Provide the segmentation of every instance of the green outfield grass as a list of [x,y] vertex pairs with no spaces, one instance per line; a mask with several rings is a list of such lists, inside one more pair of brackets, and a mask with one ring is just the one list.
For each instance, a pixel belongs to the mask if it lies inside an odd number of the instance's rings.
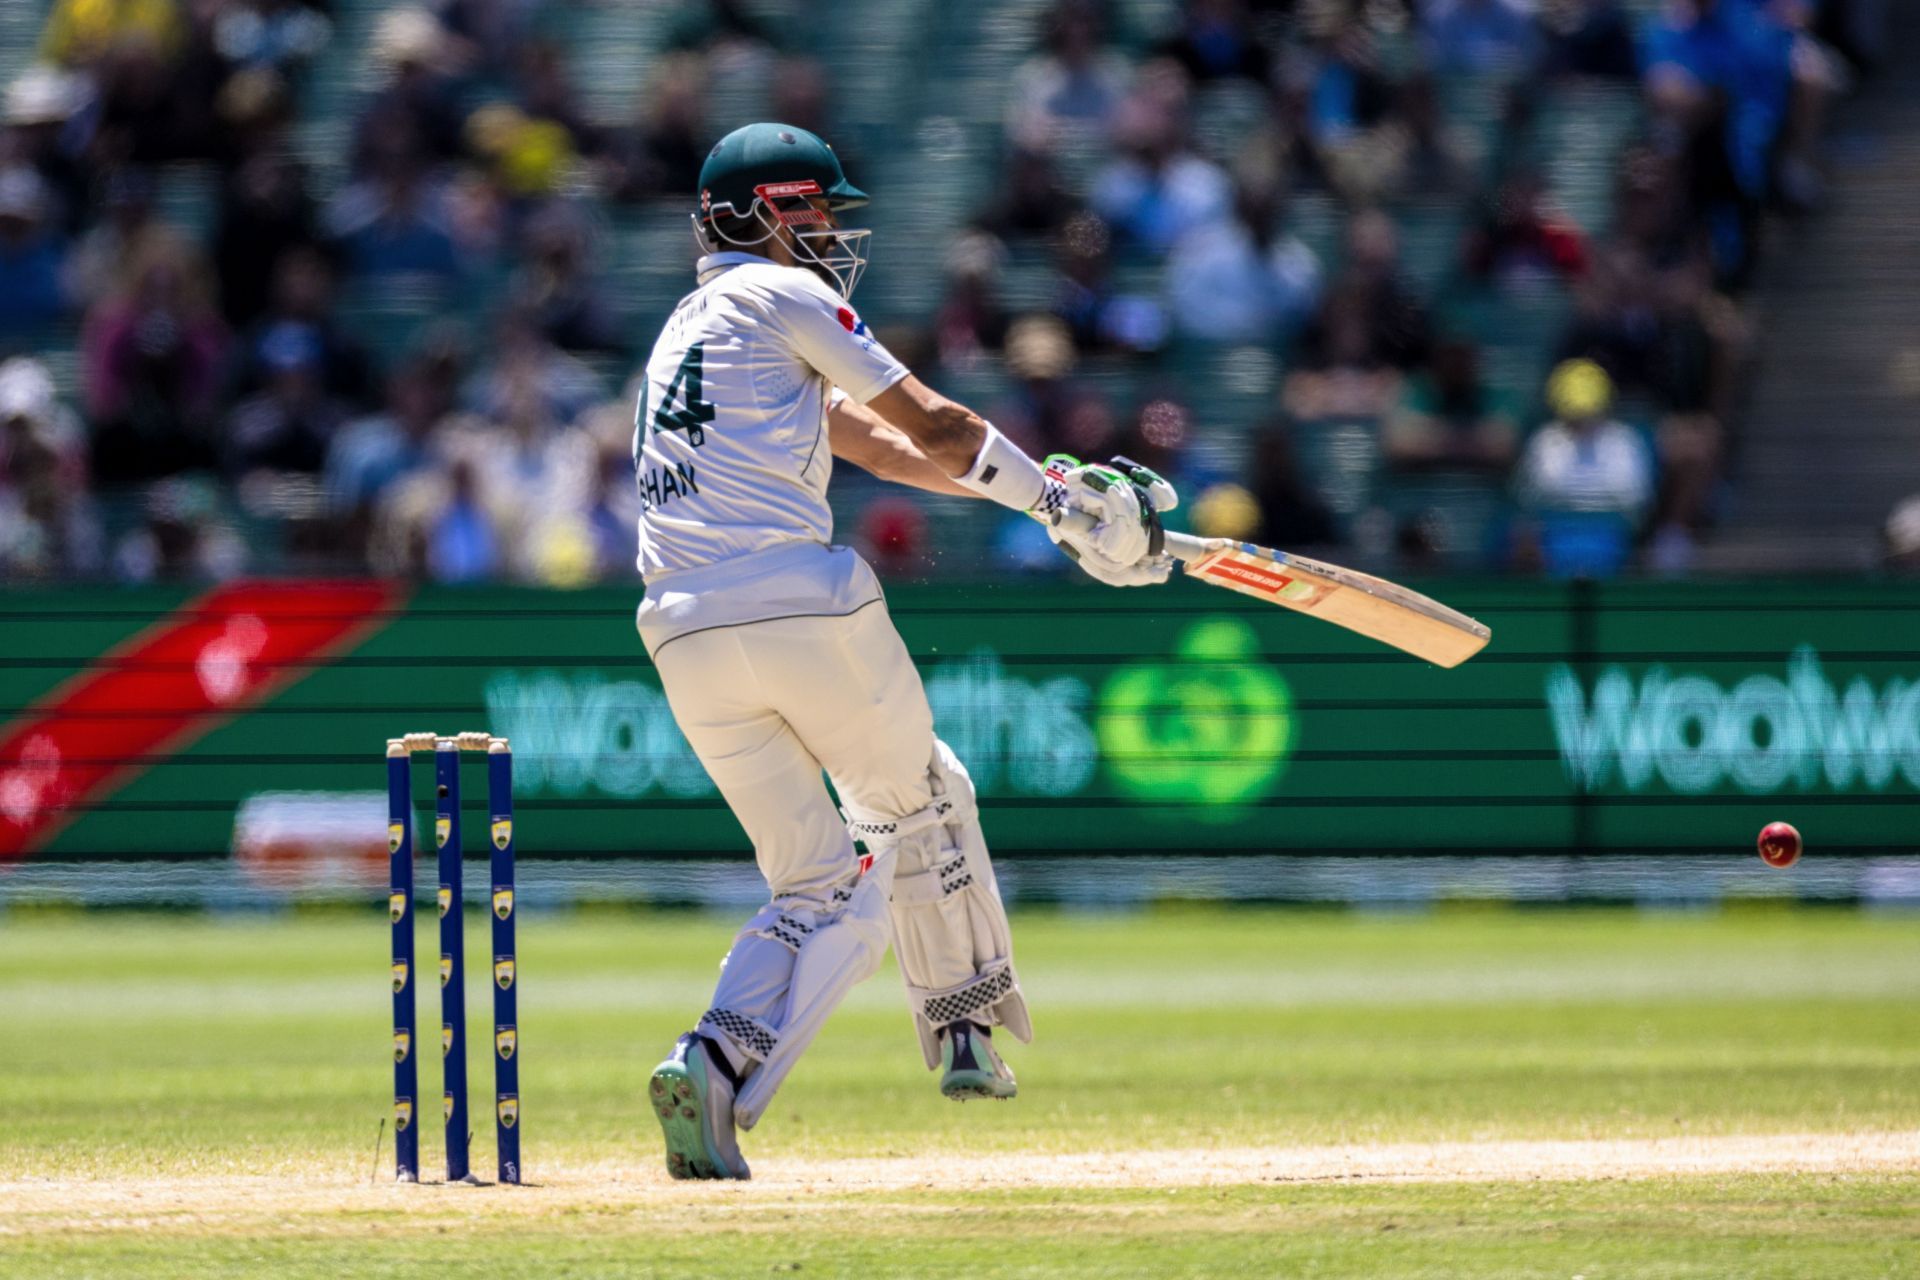
[[[529,1189],[391,1188],[391,1138],[369,1175],[390,1089],[384,916],[370,912],[228,917],[19,912],[0,918],[0,1092],[8,1107],[0,1132],[0,1274],[32,1275],[765,1275],[1196,1275],[1657,1277],[1920,1276],[1920,1166],[1792,1175],[1733,1169],[1679,1176],[1385,1182],[1334,1178],[1234,1186],[1160,1185],[1164,1153],[1224,1148],[1915,1132],[1920,1119],[1920,919],[1829,911],[1760,910],[1701,915],[1466,910],[1400,918],[1290,911],[1169,909],[1129,915],[1021,914],[1015,932],[1041,1042],[1009,1049],[1023,1092],[1012,1105],[946,1103],[921,1065],[892,968],[849,1001],[745,1147],[766,1182],[748,1188],[667,1185],[641,1092],[649,1066],[701,1008],[734,921],[672,913],[527,914],[520,943],[523,1128]],[[492,1167],[483,926],[471,922],[475,1169]],[[1009,1186],[832,1185],[836,1161],[879,1157],[901,1169],[1004,1168]],[[1016,1185],[1023,1160],[1109,1152],[1120,1185]],[[422,1166],[439,1160],[438,1107],[427,1104]],[[422,1097],[438,1092],[437,1061],[422,1061]],[[423,1005],[424,1042],[439,1017]],[[438,951],[424,923],[419,954]]]

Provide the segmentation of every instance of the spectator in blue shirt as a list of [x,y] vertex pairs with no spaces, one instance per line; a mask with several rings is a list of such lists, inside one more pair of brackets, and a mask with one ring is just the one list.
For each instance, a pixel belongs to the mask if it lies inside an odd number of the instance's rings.
[[[1694,199],[1708,234],[1718,280],[1734,286],[1745,279],[1754,261],[1758,220],[1765,201],[1774,194],[1803,207],[1818,199],[1819,178],[1809,159],[1811,139],[1817,135],[1819,92],[1795,93],[1795,68],[1804,60],[1795,55],[1796,36],[1753,0],[1675,0],[1644,29],[1644,82],[1658,137],[1669,152],[1686,157]],[[1799,148],[1782,143],[1788,133],[1807,141]]]
[[0,332],[17,333],[56,319],[66,312],[68,303],[63,274],[67,246],[46,223],[46,185],[35,172],[21,165],[0,172]]
[[442,187],[411,174],[397,174],[392,177],[356,183],[342,191],[326,212],[327,232],[343,252],[352,275],[405,275],[449,282],[461,274],[463,263],[454,237]]
[[1759,13],[1749,0],[1675,0],[1647,25],[1644,41],[1645,82],[1655,112],[1686,126],[1720,125],[1735,179],[1743,193],[1756,200],[1766,192],[1768,157],[1785,121],[1791,87],[1791,36]]
[[436,173],[417,131],[401,118],[370,141],[366,175],[342,189],[324,209],[324,232],[340,249],[352,275],[406,275],[448,282],[461,274],[465,265],[455,234],[446,185]]
[[1186,234],[1175,246],[1168,263],[1166,282],[1173,320],[1183,334],[1215,343],[1261,343],[1293,333],[1311,316],[1318,303],[1324,274],[1318,257],[1298,238],[1280,230],[1282,198],[1273,186],[1248,183],[1237,190],[1233,217],[1209,223]]
[[1528,7],[1515,0],[1429,0],[1422,10],[1422,29],[1432,69],[1444,74],[1518,73],[1524,71],[1538,55],[1541,36]]
[[1180,236],[1200,226],[1230,216],[1233,185],[1224,170],[1196,153],[1188,142],[1184,82],[1168,64],[1126,103],[1115,131],[1121,155],[1098,172],[1092,183],[1091,203],[1124,243],[1158,256],[1165,254]]
[[330,507],[337,518],[365,530],[377,501],[393,484],[429,464],[431,436],[452,409],[444,390],[422,362],[415,361],[400,369],[391,377],[385,410],[347,424],[332,439],[324,471]]
[[471,582],[491,577],[502,567],[502,547],[491,516],[480,501],[471,464],[463,460],[452,464],[448,474],[449,495],[446,504],[426,529],[426,569],[435,580],[446,582]]
[[1260,83],[1269,73],[1272,54],[1253,27],[1245,0],[1183,0],[1179,30],[1156,48],[1155,55],[1174,59],[1197,84],[1236,77]]

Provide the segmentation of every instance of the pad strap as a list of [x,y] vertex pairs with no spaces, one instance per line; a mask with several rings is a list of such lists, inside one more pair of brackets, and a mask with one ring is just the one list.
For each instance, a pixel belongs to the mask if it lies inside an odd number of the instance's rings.
[[905,875],[895,874],[893,900],[896,907],[920,906],[938,902],[948,896],[973,884],[974,880],[964,851],[954,851],[954,856],[931,871]]
[[1015,989],[1015,978],[1009,963],[1000,960],[968,982],[942,991],[933,991],[909,986],[908,997],[917,1006],[928,1023],[937,1028],[959,1021],[968,1020],[997,1003]]
[[724,1037],[748,1057],[756,1061],[763,1061],[772,1054],[779,1038],[778,1033],[762,1021],[726,1008],[712,1008],[702,1015],[696,1027],[697,1033],[714,1038]]
[[780,943],[796,955],[815,930],[815,926],[784,912],[778,912],[765,921],[757,920],[750,924],[746,932]]
[[847,818],[847,827],[852,838],[867,844],[895,841],[962,816],[957,797],[937,796],[930,805],[917,812],[885,821],[872,821]]

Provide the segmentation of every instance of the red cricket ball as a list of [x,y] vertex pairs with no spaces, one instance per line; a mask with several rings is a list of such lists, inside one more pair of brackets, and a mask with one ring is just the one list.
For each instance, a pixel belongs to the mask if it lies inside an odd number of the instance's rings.
[[1767,824],[1759,833],[1757,844],[1759,857],[1770,866],[1777,868],[1792,867],[1799,859],[1804,848],[1800,833],[1789,823],[1777,821]]

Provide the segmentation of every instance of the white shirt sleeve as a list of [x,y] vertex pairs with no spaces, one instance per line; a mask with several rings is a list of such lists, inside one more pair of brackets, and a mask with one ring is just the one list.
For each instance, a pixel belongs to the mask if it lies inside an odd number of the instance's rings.
[[779,272],[778,283],[769,283],[765,293],[773,327],[800,360],[814,369],[855,403],[863,405],[907,376],[909,370],[878,341],[853,308],[810,272],[796,269]]

